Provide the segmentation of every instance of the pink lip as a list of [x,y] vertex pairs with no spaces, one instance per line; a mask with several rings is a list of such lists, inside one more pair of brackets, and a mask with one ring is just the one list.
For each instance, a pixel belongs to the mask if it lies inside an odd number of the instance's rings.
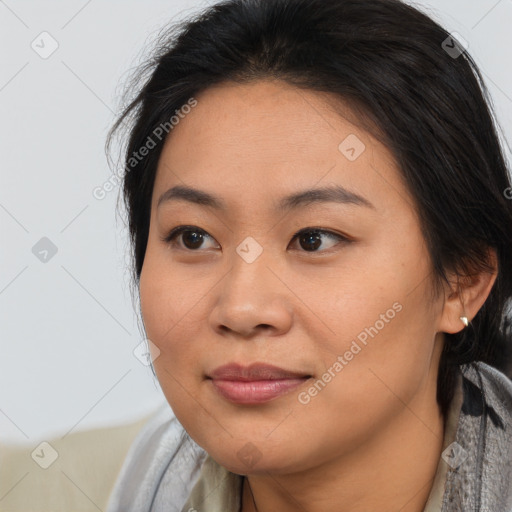
[[306,374],[288,371],[275,366],[259,363],[255,363],[246,367],[236,364],[229,364],[217,368],[208,376],[217,391],[225,398],[235,403],[244,404],[260,404],[274,399],[290,391],[312,377]]

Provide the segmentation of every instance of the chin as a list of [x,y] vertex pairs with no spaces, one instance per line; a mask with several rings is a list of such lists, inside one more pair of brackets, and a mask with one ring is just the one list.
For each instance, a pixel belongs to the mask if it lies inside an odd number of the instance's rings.
[[233,473],[241,475],[275,474],[276,475],[293,473],[308,468],[311,461],[311,455],[298,453],[297,447],[290,449],[282,444],[276,446],[263,438],[261,442],[244,440],[233,441],[230,446],[220,444],[215,446],[209,445],[205,449],[208,453],[217,463]]
[[239,457],[238,453],[234,454],[227,454],[223,453],[216,457],[216,453],[210,453],[210,456],[219,464],[231,472],[236,474],[243,475],[272,474],[287,473],[289,468],[284,468],[281,461],[269,460],[260,453],[255,452],[251,455],[249,450]]

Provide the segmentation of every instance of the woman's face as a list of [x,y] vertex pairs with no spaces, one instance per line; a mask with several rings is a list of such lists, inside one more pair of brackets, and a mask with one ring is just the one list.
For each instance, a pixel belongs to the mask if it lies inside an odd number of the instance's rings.
[[[309,468],[353,452],[409,415],[409,422],[427,418],[435,406],[437,368],[443,340],[439,326],[443,312],[443,297],[433,300],[431,264],[413,203],[390,152],[381,143],[333,110],[325,96],[277,82],[259,81],[248,85],[226,84],[210,89],[197,97],[198,104],[175,126],[165,144],[158,166],[152,201],[149,237],[140,283],[142,313],[147,335],[160,351],[154,362],[159,382],[172,409],[191,437],[221,464],[237,474],[272,471],[278,473]],[[195,194],[172,194],[173,187],[186,187],[215,198],[215,206]],[[246,372],[255,362],[275,366],[285,371]],[[185,225],[190,228],[169,241],[164,241],[173,228]],[[216,369],[229,364],[240,365],[222,372]]]

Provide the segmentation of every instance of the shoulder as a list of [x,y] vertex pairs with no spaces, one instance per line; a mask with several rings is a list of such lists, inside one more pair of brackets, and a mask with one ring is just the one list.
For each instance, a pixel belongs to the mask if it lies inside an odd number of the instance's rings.
[[464,377],[479,389],[487,406],[495,410],[502,419],[509,423],[512,418],[512,380],[506,375],[495,368],[479,361],[468,366],[464,372]]
[[[188,472],[192,476],[202,461],[205,452],[193,442],[175,416],[169,405],[165,403],[153,413],[144,425],[136,437],[127,454],[110,496],[107,512],[138,512],[149,511],[167,472],[184,475]],[[186,499],[188,488],[183,486],[183,480],[174,482],[167,477],[165,484],[173,495],[176,502]]]
[[468,510],[478,506],[478,510],[499,510],[512,512],[512,381],[504,373],[482,362],[476,362],[463,367],[463,401],[458,425],[457,442],[462,448],[461,464],[449,472],[447,487],[452,500],[461,505],[463,510]]

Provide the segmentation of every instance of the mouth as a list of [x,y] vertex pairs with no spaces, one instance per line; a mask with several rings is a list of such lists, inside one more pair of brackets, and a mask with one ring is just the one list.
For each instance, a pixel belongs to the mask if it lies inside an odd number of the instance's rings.
[[217,368],[207,376],[216,391],[224,398],[233,403],[250,405],[268,402],[288,393],[313,377],[304,373],[291,371],[271,365],[260,363],[256,363],[246,366],[233,363]]

